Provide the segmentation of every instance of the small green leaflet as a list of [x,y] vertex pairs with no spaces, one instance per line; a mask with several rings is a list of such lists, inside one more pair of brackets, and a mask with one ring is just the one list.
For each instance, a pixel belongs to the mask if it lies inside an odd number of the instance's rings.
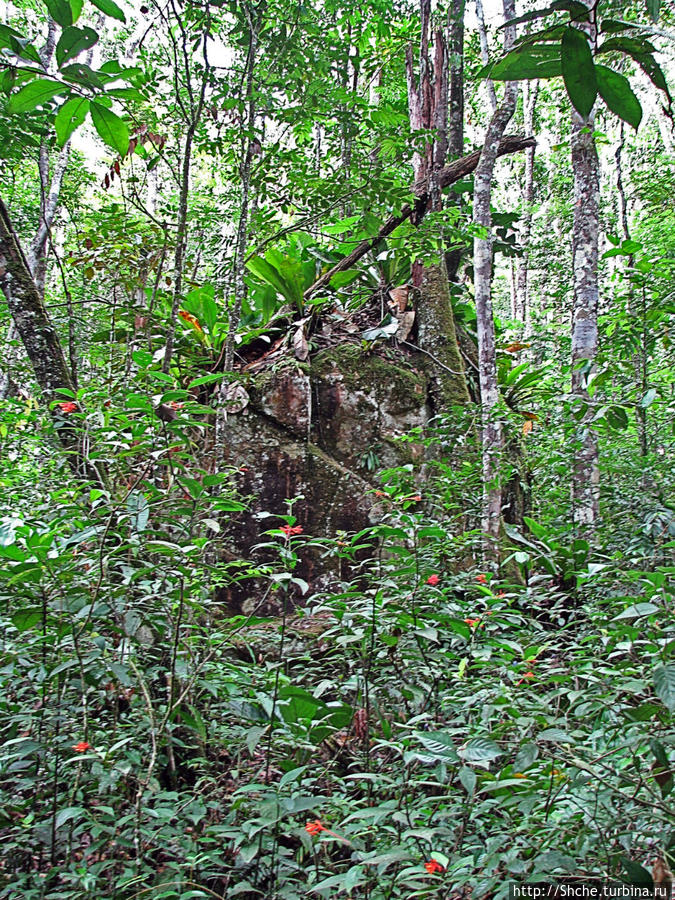
[[602,98],[610,110],[637,130],[642,117],[642,108],[637,98],[631,88],[628,79],[623,75],[603,65],[596,65],[595,68],[598,90]]
[[91,102],[90,108],[92,121],[97,132],[103,141],[110,147],[117,151],[122,158],[126,155],[129,144],[129,134],[127,125],[123,120],[110,110],[96,102]]
[[597,94],[597,84],[592,54],[586,35],[577,29],[570,26],[566,28],[561,41],[561,65],[563,78],[568,95],[573,106],[583,118],[587,118],[593,107]]
[[671,712],[675,710],[675,664],[669,664],[660,666],[655,669],[653,674],[655,691],[660,700],[666,705]]
[[83,28],[79,28],[72,26],[65,29],[62,33],[56,47],[56,57],[59,67],[69,59],[76,57],[81,51],[91,48],[98,40],[98,34],[92,29],[87,27]]
[[89,100],[81,97],[73,97],[65,102],[57,114],[55,121],[55,128],[59,147],[62,148],[72,134],[84,121],[89,110]]
[[124,13],[120,7],[112,0],[92,0],[93,5],[106,15],[116,19],[124,23],[127,21]]
[[46,103],[58,94],[66,90],[65,86],[56,82],[45,79],[37,79],[27,84],[11,97],[8,103],[8,111],[13,114],[28,112]]
[[660,6],[660,0],[646,0],[646,5],[647,11],[649,15],[653,22],[657,22],[659,18]]

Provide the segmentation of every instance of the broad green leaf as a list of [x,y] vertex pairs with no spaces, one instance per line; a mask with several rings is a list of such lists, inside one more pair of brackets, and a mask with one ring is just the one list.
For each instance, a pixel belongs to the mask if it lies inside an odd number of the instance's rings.
[[37,107],[43,105],[57,95],[67,90],[65,86],[51,80],[40,78],[27,84],[11,97],[8,103],[8,110],[12,115],[31,111]]
[[654,58],[653,54],[656,50],[653,44],[643,39],[625,36],[620,36],[607,39],[598,49],[597,55],[609,52],[616,52],[628,54],[637,62],[655,86],[661,90],[670,98],[668,86],[662,70]]
[[657,390],[655,388],[651,388],[645,393],[640,402],[639,406],[644,409],[649,407],[653,403],[656,398],[657,394]]
[[97,42],[99,37],[96,31],[88,27],[82,28],[72,26],[63,30],[56,47],[56,57],[59,67],[67,60],[77,56],[81,52],[92,47]]
[[534,861],[534,871],[548,873],[558,869],[568,872],[574,872],[577,868],[577,863],[572,857],[557,850],[550,850],[536,857]]
[[583,118],[587,118],[593,107],[597,94],[597,84],[593,59],[587,36],[576,28],[569,26],[564,32],[561,43],[561,65],[563,78],[568,95],[573,106]]
[[470,768],[465,766],[458,773],[459,780],[469,796],[472,797],[475,791],[477,780],[475,772]]
[[83,123],[89,110],[89,100],[82,97],[73,97],[65,102],[57,114],[55,120],[55,127],[58,146],[62,148],[76,129]]
[[42,621],[42,611],[39,607],[35,607],[21,610],[13,614],[11,618],[12,623],[19,632],[23,632],[29,630]]
[[615,620],[633,619],[660,612],[660,607],[648,602],[643,602],[632,605],[615,617]]
[[120,7],[112,0],[92,0],[93,5],[107,16],[114,18],[124,23],[126,22],[126,16]]
[[653,674],[655,691],[660,700],[666,705],[671,712],[675,709],[675,664],[671,663],[672,664],[662,665],[656,668]]
[[642,108],[630,85],[628,79],[623,75],[614,71],[603,65],[596,65],[595,70],[597,81],[598,91],[609,109],[637,130],[642,117]]
[[132,527],[135,532],[140,533],[144,531],[147,526],[150,512],[150,508],[146,498],[141,492],[132,491],[127,500],[127,510],[130,514],[132,518]]
[[40,63],[40,57],[37,51],[31,43],[18,32],[14,29],[4,24],[0,24],[0,48],[7,48],[18,57]]
[[[579,0],[557,0],[545,8],[529,11],[509,21],[508,25],[515,25],[545,17],[559,11],[565,11],[569,12],[571,18],[576,19],[582,18],[587,19],[589,14],[588,7]],[[500,26],[501,29],[505,28],[506,24]]]
[[85,812],[85,808],[77,806],[79,807],[70,807],[60,810],[55,817],[55,826],[57,829],[72,819],[79,817]]
[[536,45],[513,51],[493,65],[481,70],[480,77],[488,77],[494,80],[502,81],[532,79],[546,79],[562,75],[560,50],[558,46],[544,45]]
[[445,732],[437,731],[439,732],[415,732],[414,736],[422,745],[435,759],[448,763],[454,763],[458,761],[458,756],[452,736]]
[[83,63],[71,63],[59,69],[61,76],[67,80],[91,89],[103,90],[103,84],[96,72],[93,71],[90,66]]
[[96,102],[92,102],[90,106],[92,121],[97,132],[103,141],[123,157],[127,154],[129,143],[129,134],[127,125],[123,120],[110,110]]
[[531,766],[538,757],[539,753],[539,749],[535,743],[530,742],[522,745],[519,749],[514,760],[512,768],[514,772],[524,772]]
[[502,752],[496,743],[490,739],[486,738],[477,738],[468,742],[463,749],[459,750],[459,754],[467,763],[482,764],[487,763],[501,755]]
[[628,883],[636,885],[643,885],[653,889],[653,880],[649,871],[637,863],[624,856],[620,856],[620,861],[627,875],[627,879]]
[[73,10],[68,0],[44,0],[50,15],[62,28],[66,28],[72,25],[74,21]]

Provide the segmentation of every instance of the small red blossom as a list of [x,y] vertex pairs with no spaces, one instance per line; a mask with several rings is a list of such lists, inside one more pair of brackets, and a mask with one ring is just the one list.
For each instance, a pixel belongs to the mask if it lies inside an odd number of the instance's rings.
[[500,599],[505,598],[506,594],[504,591],[499,591],[496,596]]
[[478,574],[475,579],[478,583],[483,584],[487,583],[487,576],[484,574]]
[[170,402],[170,407],[174,410],[178,410],[183,408],[184,404],[175,400]]
[[422,499],[421,495],[417,494],[410,497],[409,499],[415,502],[420,502],[423,500]]
[[65,401],[67,402],[62,402],[58,404],[58,406],[62,412],[62,413],[67,414],[74,412],[77,408],[77,403],[70,401]]
[[427,579],[426,583],[432,586],[435,586],[439,584],[440,580],[440,578],[438,574],[433,574]]
[[72,749],[77,752],[81,753],[85,752],[91,748],[91,746],[88,742],[84,741],[80,741],[78,744],[72,745]]
[[530,680],[534,678],[535,678],[535,673],[531,671],[527,671],[529,672],[524,673],[522,677],[517,683],[517,685],[519,685],[523,684],[526,680]]
[[480,619],[478,618],[467,618],[463,621],[471,627],[474,627],[480,624]]
[[380,490],[376,490],[374,493],[376,497],[385,497],[387,496],[385,492]]
[[437,861],[432,859],[424,863],[424,867],[429,874],[440,873],[445,871],[444,867]]
[[327,830],[319,820],[314,820],[316,821],[307,822],[305,829],[311,836],[315,836],[322,832]]
[[303,527],[298,525],[296,526],[292,526],[287,524],[280,527],[280,529],[286,537],[290,537],[292,535],[298,535],[303,533]]

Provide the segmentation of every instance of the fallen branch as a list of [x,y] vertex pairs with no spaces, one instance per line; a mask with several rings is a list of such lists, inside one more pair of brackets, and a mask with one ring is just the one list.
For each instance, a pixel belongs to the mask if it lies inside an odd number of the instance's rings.
[[[383,225],[376,236],[363,241],[346,257],[325,273],[304,292],[305,301],[317,291],[327,285],[335,274],[350,268],[360,259],[377,245],[415,212],[420,219],[423,215],[428,197],[428,189],[426,180],[413,186],[413,191],[417,199],[414,204],[406,204],[398,215],[390,217]],[[467,156],[455,161],[441,169],[438,179],[441,188],[445,188],[471,174],[476,168],[482,151],[477,150]],[[497,156],[506,155],[536,146],[535,138],[511,135],[503,138],[499,145]]]

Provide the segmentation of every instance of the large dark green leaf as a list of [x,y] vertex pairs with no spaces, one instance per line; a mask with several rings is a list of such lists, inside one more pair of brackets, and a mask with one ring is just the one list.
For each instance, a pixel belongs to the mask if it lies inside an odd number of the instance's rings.
[[513,51],[492,66],[483,69],[480,76],[499,81],[509,81],[531,79],[546,79],[562,75],[560,51],[558,46],[538,45]]
[[72,25],[74,20],[73,14],[73,10],[68,0],[44,0],[47,7],[49,14],[62,28],[66,28]]
[[564,32],[561,43],[561,64],[563,78],[568,95],[573,106],[583,118],[587,118],[593,107],[597,94],[597,84],[592,55],[588,40],[585,34],[579,30],[570,26]]
[[92,102],[90,107],[92,120],[95,128],[102,140],[110,147],[117,151],[121,157],[126,155],[129,144],[129,134],[127,125],[123,120],[110,110],[98,103]]
[[545,8],[530,11],[519,16],[500,26],[500,28],[504,28],[508,25],[515,25],[545,17],[560,11],[568,11],[573,20],[588,19],[589,11],[587,6],[579,0],[556,0]]
[[13,53],[21,58],[36,62],[40,62],[40,57],[38,53],[31,43],[18,32],[6,25],[0,23],[0,48],[7,48]]
[[56,56],[59,67],[68,60],[76,56],[81,52],[93,46],[98,40],[98,34],[92,29],[87,27],[83,28],[79,28],[72,26],[65,29],[62,33],[56,47]]
[[122,22],[126,22],[126,18],[124,13],[118,5],[112,0],[92,0],[93,5],[106,15]]
[[29,112],[37,107],[45,104],[55,96],[65,91],[65,86],[49,79],[37,79],[28,83],[9,99],[8,111],[13,114]]
[[65,102],[57,114],[55,121],[55,128],[59,147],[63,147],[70,136],[84,121],[89,110],[89,100],[80,96],[69,99]]
[[642,108],[630,85],[628,79],[623,75],[603,65],[596,65],[595,69],[599,93],[609,109],[637,130],[642,117]]

